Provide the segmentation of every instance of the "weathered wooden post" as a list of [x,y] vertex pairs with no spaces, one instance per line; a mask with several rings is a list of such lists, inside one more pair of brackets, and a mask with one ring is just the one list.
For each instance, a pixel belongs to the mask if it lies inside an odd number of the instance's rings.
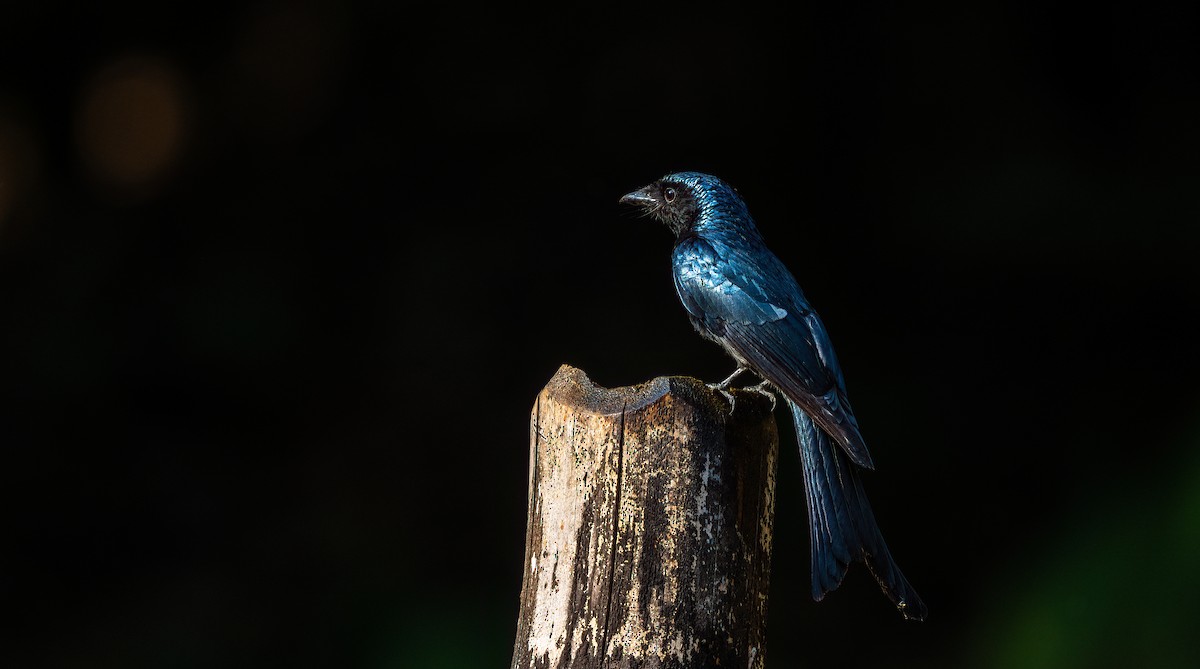
[[664,376],[642,385],[609,390],[595,386],[582,371],[563,365],[538,396],[531,417],[529,503],[524,580],[512,668],[685,667],[763,667],[778,439],[768,400],[760,395],[735,391],[735,410],[731,416],[728,401],[697,379]]

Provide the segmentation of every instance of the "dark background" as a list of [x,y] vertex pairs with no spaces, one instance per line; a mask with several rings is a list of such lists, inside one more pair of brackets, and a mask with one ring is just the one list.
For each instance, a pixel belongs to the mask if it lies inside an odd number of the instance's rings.
[[866,482],[891,548],[932,611],[926,624],[904,623],[861,568],[821,604],[811,602],[802,482],[793,448],[781,458],[768,654],[769,666],[1192,667],[1200,656],[1200,393],[1197,389],[1200,96],[1195,9],[1026,3],[952,3],[925,10],[796,6],[786,14],[662,6],[476,10],[456,5],[434,16],[384,4],[163,5],[156,9],[4,5],[0,12],[0,595],[0,665],[16,667],[499,667],[509,662],[522,572],[529,412],[535,394],[564,361],[612,387],[673,373],[719,380],[732,365],[692,332],[670,284],[668,231],[617,206],[617,197],[672,170],[709,170],[740,188],[771,246],[795,272],[832,332],[878,469]]

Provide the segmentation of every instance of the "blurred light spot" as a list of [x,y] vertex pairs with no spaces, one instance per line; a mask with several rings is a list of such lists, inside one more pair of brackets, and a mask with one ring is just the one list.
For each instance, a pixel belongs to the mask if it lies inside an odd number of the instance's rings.
[[41,171],[42,159],[31,128],[21,120],[17,113],[0,105],[0,235],[4,232],[7,223],[11,221],[19,207],[36,187]]
[[157,59],[130,55],[102,68],[87,85],[76,117],[76,129],[82,161],[93,177],[103,185],[114,188],[125,194],[145,194],[161,183],[168,170],[178,159],[185,139],[187,115],[183,82],[178,72],[169,64]]

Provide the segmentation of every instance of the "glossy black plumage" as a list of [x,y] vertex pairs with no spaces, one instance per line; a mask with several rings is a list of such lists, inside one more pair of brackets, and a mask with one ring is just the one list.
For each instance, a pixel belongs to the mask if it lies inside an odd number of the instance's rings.
[[825,327],[788,270],[766,246],[741,197],[723,181],[699,172],[674,173],[622,198],[622,202],[638,205],[667,225],[677,235],[672,260],[676,291],[698,333],[722,346],[737,361],[783,394],[793,415],[801,451],[809,513],[812,554],[813,597],[818,600],[840,584],[851,562],[863,562],[906,618],[923,619],[927,609],[894,562],[878,528],[861,483],[859,468],[874,468],[846,392],[845,381]]

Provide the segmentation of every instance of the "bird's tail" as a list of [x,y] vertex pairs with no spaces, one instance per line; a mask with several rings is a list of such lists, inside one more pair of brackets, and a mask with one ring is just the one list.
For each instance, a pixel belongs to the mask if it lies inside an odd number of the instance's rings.
[[858,469],[802,409],[789,400],[801,451],[810,527],[813,596],[816,601],[840,585],[850,564],[856,561],[863,562],[878,582],[884,593],[899,609],[904,618],[922,620],[926,615],[926,607],[894,561],[881,534],[862,486]]

